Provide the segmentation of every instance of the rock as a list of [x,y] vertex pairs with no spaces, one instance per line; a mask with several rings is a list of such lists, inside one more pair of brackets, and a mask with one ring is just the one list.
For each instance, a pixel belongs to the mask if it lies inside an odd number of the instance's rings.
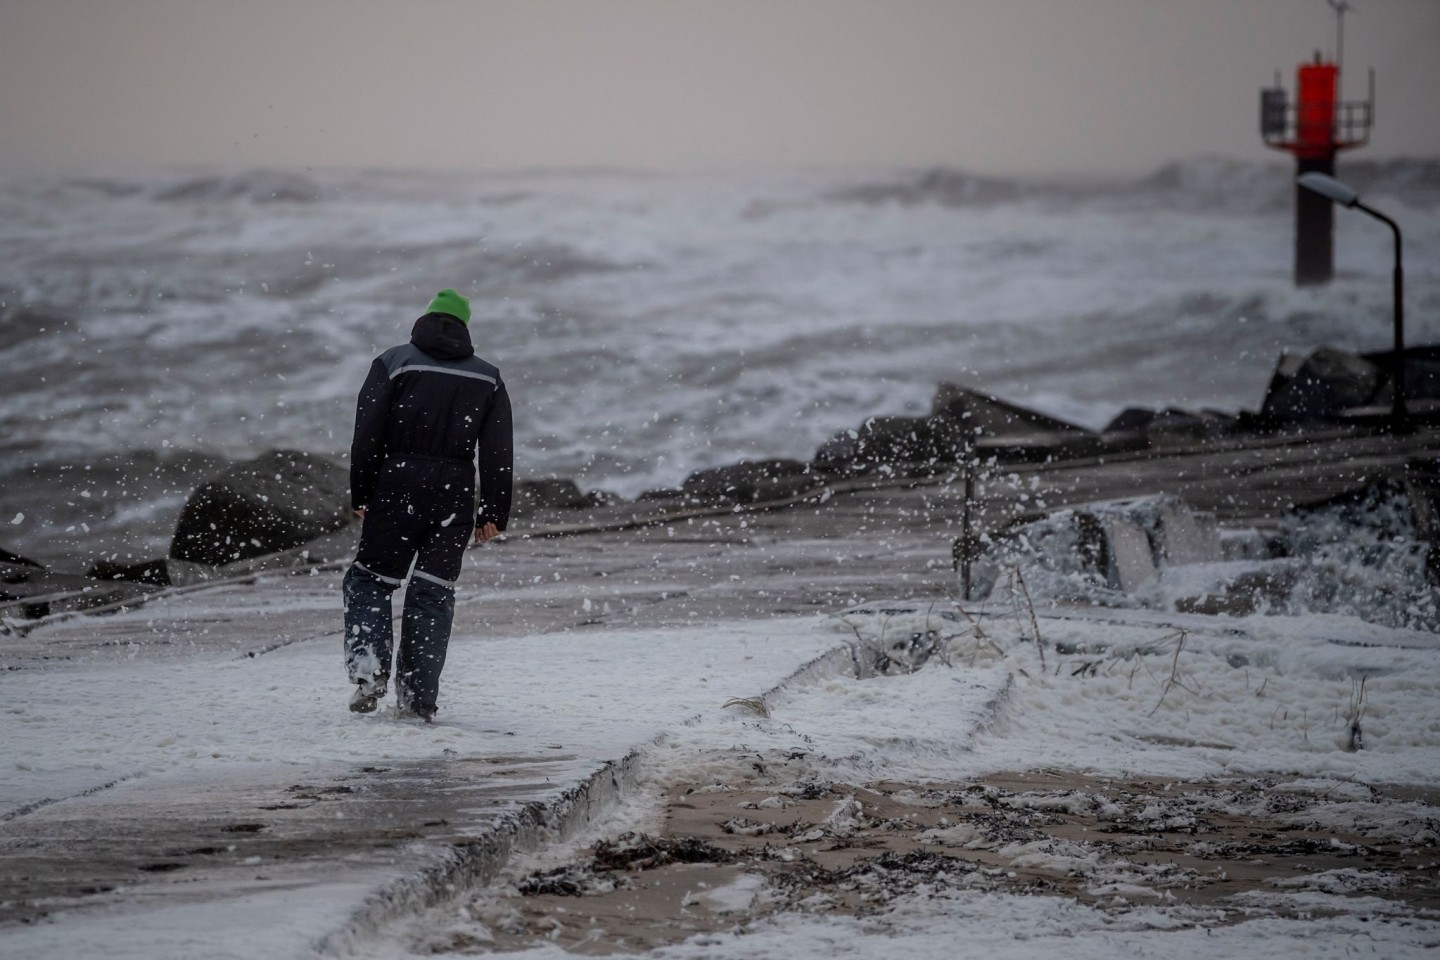
[[1110,421],[1103,429],[1104,433],[1144,432],[1159,414],[1154,410],[1148,408],[1134,407],[1128,407]]
[[514,514],[518,517],[529,516],[540,510],[553,509],[566,510],[587,508],[609,502],[611,496],[602,492],[583,493],[575,482],[567,478],[540,478],[516,481],[514,493]]
[[932,416],[948,418],[956,423],[963,434],[970,438],[982,457],[993,456],[1001,462],[1039,462],[1099,455],[1143,446],[1143,442],[1127,437],[1105,437],[1083,427],[954,383],[941,383],[932,402]]
[[1094,432],[1077,425],[1000,399],[991,395],[954,383],[940,383],[932,402],[931,416],[944,417],[956,422],[970,435],[1002,436],[1047,433],[1090,435]]
[[963,460],[971,448],[970,440],[973,435],[961,422],[945,415],[933,415],[926,417],[877,416],[868,420],[857,430],[844,431],[827,440],[816,452],[813,463],[816,468],[825,472],[851,474],[891,471],[910,472],[928,472],[939,464],[953,464]]
[[895,472],[912,475],[934,472],[937,468],[962,462],[978,449],[1005,462],[1072,458],[1132,448],[1133,444],[1105,442],[1096,432],[954,383],[940,383],[928,417],[875,416],[856,429],[836,434],[818,449],[813,462],[823,472],[852,474]]
[[1169,408],[1156,414],[1144,431],[1146,438],[1152,446],[1172,446],[1225,436],[1235,431],[1237,420],[1235,416],[1216,411],[1191,411],[1174,408]]
[[[43,587],[35,587],[50,575],[46,568],[30,559],[0,548],[0,603],[17,599],[40,592],[49,592]],[[27,617],[32,614],[24,613]]]
[[201,564],[220,565],[297,547],[322,535],[341,529],[352,519],[348,504],[348,472],[337,463],[302,452],[281,450],[235,465],[195,490],[185,504],[170,549],[169,557]]
[[[1411,401],[1440,399],[1440,346],[1407,347],[1404,354],[1405,366],[1406,398]],[[1392,352],[1363,354],[1364,359],[1376,365],[1383,373],[1385,381],[1370,402],[1376,405],[1389,406],[1393,396],[1392,363]]]
[[84,575],[90,579],[146,584],[154,586],[185,586],[230,575],[225,568],[166,557],[129,564],[103,560],[95,562]]
[[45,569],[43,565],[23,556],[11,552],[3,548],[0,548],[0,564],[22,567],[29,567],[39,569]]
[[1117,434],[1142,435],[1150,446],[1170,446],[1227,435],[1237,430],[1238,418],[1234,415],[1214,410],[1193,411],[1174,407],[1157,411],[1146,408],[1132,407],[1122,411],[1101,432],[1108,437]]
[[1262,417],[1276,425],[1299,425],[1332,420],[1348,408],[1363,406],[1372,401],[1385,379],[1384,371],[1376,364],[1362,357],[1328,347],[1320,347],[1301,360],[1290,353],[1282,356],[1271,379],[1261,410]]
[[97,561],[85,572],[87,577],[99,580],[136,582],[162,586],[171,585],[172,581],[168,569],[168,558],[160,558],[132,564],[126,564],[109,561]]
[[686,499],[706,503],[744,503],[788,498],[817,485],[820,480],[809,464],[791,459],[744,461],[736,464],[700,470],[689,476],[682,485],[681,493]]

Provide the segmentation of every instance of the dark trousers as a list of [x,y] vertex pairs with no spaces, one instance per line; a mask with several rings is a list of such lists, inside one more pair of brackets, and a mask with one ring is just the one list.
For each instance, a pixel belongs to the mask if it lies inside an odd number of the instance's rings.
[[[455,582],[461,572],[465,547],[473,530],[474,493],[472,464],[410,457],[387,460],[376,496],[366,512],[358,554],[342,583],[345,612],[345,664],[351,682],[386,682],[391,678],[393,654],[398,703],[404,709],[435,708],[453,618]],[[391,623],[393,591],[403,583],[408,572],[411,576],[405,593],[399,649],[395,650]]]

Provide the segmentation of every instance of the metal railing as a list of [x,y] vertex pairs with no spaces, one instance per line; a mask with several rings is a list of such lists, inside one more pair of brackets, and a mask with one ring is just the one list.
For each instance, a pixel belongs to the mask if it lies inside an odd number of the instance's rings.
[[1334,103],[1334,111],[1327,124],[1323,119],[1318,122],[1302,117],[1299,104],[1275,104],[1262,106],[1261,127],[1262,137],[1267,145],[1281,147],[1295,143],[1311,143],[1332,142],[1342,146],[1363,144],[1367,142],[1373,122],[1373,101],[1348,101]]

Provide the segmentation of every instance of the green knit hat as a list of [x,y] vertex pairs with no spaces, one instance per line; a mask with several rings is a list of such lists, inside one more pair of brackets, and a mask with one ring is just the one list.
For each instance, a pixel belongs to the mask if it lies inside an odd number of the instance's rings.
[[468,299],[460,295],[453,289],[447,288],[441,290],[428,305],[427,313],[438,313],[447,314],[454,317],[468,326],[470,318],[470,308]]

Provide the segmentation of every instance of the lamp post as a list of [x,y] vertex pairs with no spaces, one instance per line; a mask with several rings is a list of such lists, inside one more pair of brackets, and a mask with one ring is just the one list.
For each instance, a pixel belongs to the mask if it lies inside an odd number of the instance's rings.
[[1391,414],[1392,428],[1398,432],[1408,428],[1409,422],[1405,398],[1404,327],[1402,247],[1402,238],[1399,226],[1391,218],[1361,202],[1357,191],[1338,180],[1320,172],[1308,172],[1297,177],[1298,185],[1345,207],[1359,210],[1385,223],[1394,234],[1393,299],[1392,406]]

